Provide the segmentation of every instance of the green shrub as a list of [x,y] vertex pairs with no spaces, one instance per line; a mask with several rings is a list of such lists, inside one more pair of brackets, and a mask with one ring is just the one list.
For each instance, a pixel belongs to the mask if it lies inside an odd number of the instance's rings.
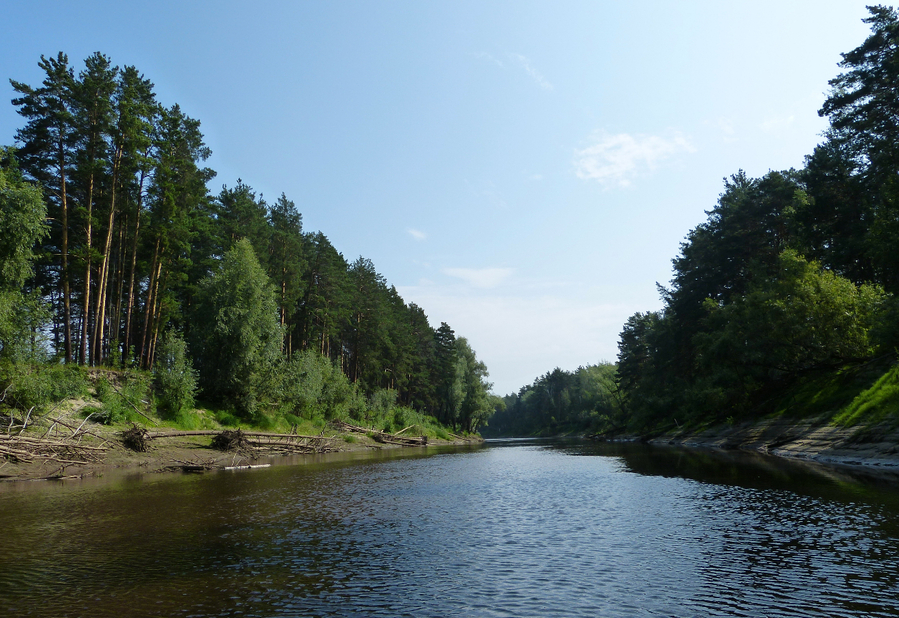
[[146,421],[147,408],[150,390],[150,379],[148,375],[136,372],[131,372],[119,375],[121,382],[118,386],[112,383],[104,376],[99,376],[94,385],[95,396],[102,404],[99,420],[106,425],[128,422],[142,423]]
[[221,425],[227,427],[234,427],[239,425],[241,421],[231,410],[217,410],[213,413],[217,422]]
[[183,410],[192,408],[197,387],[197,375],[187,354],[186,343],[176,334],[170,331],[163,338],[158,349],[154,370],[154,386],[157,402],[157,406],[164,418],[173,419],[179,416]]
[[35,407],[41,408],[68,398],[74,398],[84,395],[87,389],[87,383],[84,372],[78,367],[58,364],[14,363],[7,362],[0,365],[0,393],[5,393],[2,404],[11,408],[25,411]]

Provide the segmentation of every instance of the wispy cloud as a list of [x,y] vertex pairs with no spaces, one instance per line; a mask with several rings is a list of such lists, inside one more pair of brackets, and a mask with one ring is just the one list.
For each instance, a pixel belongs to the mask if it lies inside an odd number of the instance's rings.
[[678,132],[671,132],[668,136],[617,134],[613,135],[602,133],[598,135],[594,144],[584,149],[575,151],[575,162],[576,173],[579,178],[587,180],[594,180],[606,185],[629,186],[635,177],[653,169],[662,161],[682,152],[694,152],[695,149],[687,138]]
[[530,60],[526,57],[520,54],[509,54],[509,57],[516,62],[517,62],[539,87],[545,90],[553,90],[553,85],[545,79],[543,75],[535,68],[531,64]]
[[486,268],[478,269],[456,268],[445,268],[442,272],[447,275],[464,281],[477,288],[486,289],[493,288],[497,286],[505,279],[512,274],[513,269],[509,268]]
[[778,136],[789,130],[794,123],[795,119],[795,115],[790,115],[788,116],[770,117],[759,124],[759,128],[766,133],[773,134]]
[[473,54],[474,57],[488,61],[496,65],[500,68],[505,68],[504,63],[493,55],[486,52],[479,52]]
[[719,139],[726,143],[732,143],[738,141],[736,128],[732,119],[725,117],[719,117],[705,121],[704,124],[713,128],[716,132]]
[[[553,90],[554,86],[535,68],[527,57],[521,54],[515,53],[508,53],[504,55],[512,65],[520,68],[541,88],[545,90]],[[486,52],[479,52],[471,54],[476,58],[489,62],[495,65],[500,69],[505,70],[507,67],[507,63],[493,55]]]
[[409,235],[413,237],[417,241],[423,241],[427,239],[427,235],[425,232],[412,228],[406,230]]

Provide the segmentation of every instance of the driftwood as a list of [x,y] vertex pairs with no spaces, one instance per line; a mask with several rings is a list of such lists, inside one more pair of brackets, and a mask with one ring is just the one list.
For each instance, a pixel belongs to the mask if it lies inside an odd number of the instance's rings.
[[[54,424],[58,424],[73,430],[72,436],[70,436],[70,440],[78,437],[80,438],[79,434],[84,435],[90,435],[101,440],[105,444],[110,443],[105,438],[84,428],[84,421],[80,426],[76,427],[60,419],[51,417],[49,420],[53,421]],[[48,436],[52,428],[53,430],[53,424],[43,435],[42,438]],[[94,413],[92,413],[88,415],[89,419]]]
[[[224,430],[191,430],[179,431],[175,430],[169,431],[157,431],[149,432],[150,439],[167,438],[172,438],[188,436],[215,436],[221,434]],[[248,431],[240,430],[243,436],[255,437],[257,436],[270,438],[303,439],[327,439],[322,436],[315,436],[295,434],[288,434]]]
[[63,440],[40,438],[19,435],[13,436],[0,434],[0,457],[4,457],[8,460],[24,463],[41,462],[46,463],[50,462],[60,464],[63,468],[72,465],[83,465],[91,463],[102,463],[107,448],[103,446],[87,446],[74,441],[70,438]]
[[333,447],[331,437],[263,432],[238,430],[201,430],[148,432],[146,438],[150,440],[196,436],[213,436],[212,447],[224,451],[238,451],[248,454],[254,454],[258,451],[294,453],[322,453],[337,450]]
[[150,448],[148,436],[148,431],[142,427],[133,422],[132,427],[122,432],[122,441],[125,447],[136,452],[147,452]]
[[[415,438],[400,436],[400,432],[396,434],[392,434],[354,425],[339,420],[335,420],[330,423],[336,428],[342,431],[369,435],[376,441],[381,443],[408,446],[423,446],[427,445],[427,436],[422,436]],[[408,430],[408,427],[402,431]]]
[[234,451],[248,448],[251,446],[245,434],[239,429],[235,430],[226,430],[222,431],[215,436],[212,441],[212,447],[224,451]]

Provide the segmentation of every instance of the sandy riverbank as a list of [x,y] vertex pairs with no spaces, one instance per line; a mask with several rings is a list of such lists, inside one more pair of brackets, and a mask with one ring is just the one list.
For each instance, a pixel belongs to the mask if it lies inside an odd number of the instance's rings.
[[[228,451],[213,449],[211,436],[184,435],[151,440],[150,448],[145,452],[137,452],[125,447],[122,440],[122,429],[95,425],[88,427],[89,433],[80,433],[77,437],[77,444],[100,449],[91,454],[91,461],[83,463],[61,464],[58,459],[34,457],[30,462],[13,459],[0,461],[0,481],[55,480],[73,479],[124,473],[150,473],[213,470],[239,466],[274,465],[297,462],[297,455],[319,455],[393,449],[419,450],[423,448],[456,445],[475,445],[484,441],[478,437],[455,437],[449,440],[429,439],[426,447],[385,443],[365,434],[329,430],[311,440],[283,440],[287,442],[311,444],[309,452],[287,452],[276,446],[257,446]],[[71,437],[62,436],[71,442]]]

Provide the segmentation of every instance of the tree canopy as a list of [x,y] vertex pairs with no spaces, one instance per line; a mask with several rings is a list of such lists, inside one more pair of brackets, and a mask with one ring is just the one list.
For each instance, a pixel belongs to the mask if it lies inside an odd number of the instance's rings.
[[[193,390],[191,361],[196,367],[202,397],[252,417],[258,410],[341,410],[350,415],[377,400],[442,418],[457,428],[474,430],[482,421],[489,386],[486,369],[470,348],[439,347],[438,336],[421,307],[406,303],[367,257],[347,261],[322,232],[304,232],[301,210],[284,193],[271,204],[241,179],[213,194],[207,188],[216,173],[203,164],[211,156],[198,120],[190,117],[176,104],[164,105],[157,99],[153,82],[133,66],[118,67],[101,52],[90,55],[79,69],[64,53],[38,60],[44,80],[36,86],[10,80],[17,97],[12,102],[24,122],[16,133],[17,151],[2,150],[0,247],[0,354],[11,354],[21,341],[66,364],[154,369],[158,388],[171,394],[168,413],[175,416]],[[290,375],[312,381],[298,390],[284,381]]]

